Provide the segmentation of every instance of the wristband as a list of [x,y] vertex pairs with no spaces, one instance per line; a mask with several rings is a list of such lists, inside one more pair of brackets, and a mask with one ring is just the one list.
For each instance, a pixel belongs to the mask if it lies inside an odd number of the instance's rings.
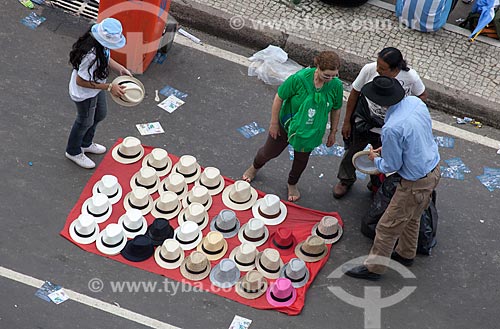
[[107,91],[110,92],[111,92],[113,85],[111,82],[108,86]]

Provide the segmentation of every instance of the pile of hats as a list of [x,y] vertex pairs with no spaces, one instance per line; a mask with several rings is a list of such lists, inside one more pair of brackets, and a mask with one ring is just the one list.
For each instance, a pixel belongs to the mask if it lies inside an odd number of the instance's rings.
[[[167,151],[157,147],[144,157],[145,151],[137,137],[127,137],[112,150],[112,157],[118,162],[126,165],[142,161],[142,167],[129,179],[130,192],[125,194],[116,176],[104,175],[92,188],[93,195],[83,203],[80,215],[70,224],[69,231],[71,238],[78,244],[88,244],[95,243],[98,250],[105,255],[121,255],[130,262],[142,262],[152,257],[157,265],[166,270],[179,270],[182,276],[190,280],[196,281],[208,278],[214,287],[234,289],[239,296],[246,299],[255,299],[265,295],[268,303],[279,308],[292,305],[298,295],[296,289],[306,286],[311,276],[307,263],[320,261],[328,255],[328,245],[337,242],[342,235],[342,229],[336,217],[326,216],[313,226],[310,237],[298,242],[292,230],[284,226],[277,226],[271,235],[267,227],[281,224],[287,217],[287,208],[277,195],[269,194],[259,199],[257,191],[246,181],[237,181],[227,187],[218,168],[206,167],[203,171],[194,156],[184,155],[174,164]],[[125,213],[119,214],[117,223],[109,223],[101,231],[99,224],[103,224],[111,217],[114,205],[122,200]],[[209,211],[213,203],[213,197],[219,194],[225,207],[210,219]],[[251,210],[253,217],[243,224],[238,217],[237,211]],[[228,238],[240,242],[238,246],[229,251]],[[146,218],[149,214],[155,218],[149,226]],[[283,263],[282,256],[290,259],[287,263]]]

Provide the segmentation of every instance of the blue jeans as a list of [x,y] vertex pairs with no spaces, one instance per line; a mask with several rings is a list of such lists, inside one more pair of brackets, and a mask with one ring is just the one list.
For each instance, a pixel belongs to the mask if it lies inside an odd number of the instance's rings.
[[105,92],[101,91],[98,95],[80,102],[75,102],[77,109],[77,117],[73,125],[69,137],[66,152],[71,155],[77,155],[83,152],[80,148],[91,146],[97,125],[97,124],[105,118],[107,113],[107,105]]

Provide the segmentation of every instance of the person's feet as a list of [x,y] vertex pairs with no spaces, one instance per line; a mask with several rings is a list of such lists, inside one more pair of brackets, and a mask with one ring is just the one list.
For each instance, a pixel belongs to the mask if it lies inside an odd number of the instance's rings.
[[242,181],[243,180],[249,183],[254,179],[257,173],[258,169],[255,168],[252,163],[252,165],[243,173],[242,177]]
[[405,258],[401,256],[395,251],[393,251],[391,255],[391,259],[392,259],[405,266],[408,267],[412,266],[414,262],[414,259],[412,258]]
[[96,143],[92,143],[89,147],[82,147],[82,152],[87,153],[100,154],[104,154],[106,151],[107,150],[105,146]]
[[293,202],[295,202],[299,200],[300,198],[300,193],[296,184],[294,185],[292,185],[288,184],[288,201]]
[[95,163],[83,153],[83,152],[77,155],[70,155],[70,154],[66,152],[65,155],[66,157],[78,165],[83,168],[90,169],[91,169],[95,167]]
[[355,278],[363,279],[372,281],[376,281],[380,279],[382,275],[369,271],[367,267],[363,265],[361,265],[352,268],[345,272],[346,275]]
[[351,186],[352,185],[348,185],[341,181],[339,181],[335,186],[333,190],[333,194],[334,198],[339,199],[346,195],[349,190]]

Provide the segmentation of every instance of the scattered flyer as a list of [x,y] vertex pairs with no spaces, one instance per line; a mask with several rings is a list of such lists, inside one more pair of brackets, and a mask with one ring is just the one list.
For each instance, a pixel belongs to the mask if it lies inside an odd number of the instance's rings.
[[237,128],[237,131],[241,133],[247,139],[259,134],[265,132],[265,129],[259,126],[256,122],[253,122],[239,128]]
[[484,167],[484,171],[483,175],[476,176],[479,181],[491,192],[492,192],[496,189],[500,189],[500,168],[496,168]]
[[445,136],[435,136],[434,139],[440,148],[441,147],[450,148],[454,148],[455,140],[453,137]]
[[51,302],[51,299],[49,298],[49,294],[53,293],[60,290],[61,286],[52,283],[48,281],[45,281],[43,285],[35,292],[35,296],[36,296],[48,302]]
[[164,133],[164,131],[160,123],[158,122],[150,122],[152,123],[136,124],[136,126],[141,135],[150,135],[155,134]]
[[180,99],[186,100],[185,99],[187,98],[188,94],[178,90],[172,87],[167,85],[158,92],[166,97],[170,97],[168,96],[173,95]]
[[229,329],[248,329],[250,326],[252,322],[252,320],[241,317],[242,316],[235,315],[233,319],[231,325],[230,323]]
[[[311,152],[310,156],[332,156],[343,157],[345,151],[344,147],[340,146],[341,145],[335,144],[331,147],[327,147],[326,144],[321,144],[321,145],[317,147]],[[294,150],[292,146],[288,145],[289,158],[292,160],[294,159]]]
[[38,15],[36,13],[32,12],[31,14],[21,20],[21,23],[31,29],[35,29],[37,27],[46,20],[46,18]]
[[465,178],[464,172],[454,167],[448,167],[440,166],[441,173],[441,177],[446,178],[450,178],[460,180],[464,180]]
[[152,61],[153,62],[159,64],[163,64],[163,63],[167,57],[167,54],[161,53],[162,52],[157,52],[155,55],[155,56]]
[[48,296],[52,302],[53,302],[56,304],[60,304],[65,301],[69,299],[69,297],[62,288],[58,290],[49,294]]
[[174,95],[169,95],[165,100],[158,104],[158,106],[170,113],[174,112],[175,110],[185,103],[184,101],[178,98]]
[[457,157],[451,159],[445,160],[445,163],[447,163],[449,167],[457,170],[463,173],[470,173],[471,171],[463,162],[461,158]]

